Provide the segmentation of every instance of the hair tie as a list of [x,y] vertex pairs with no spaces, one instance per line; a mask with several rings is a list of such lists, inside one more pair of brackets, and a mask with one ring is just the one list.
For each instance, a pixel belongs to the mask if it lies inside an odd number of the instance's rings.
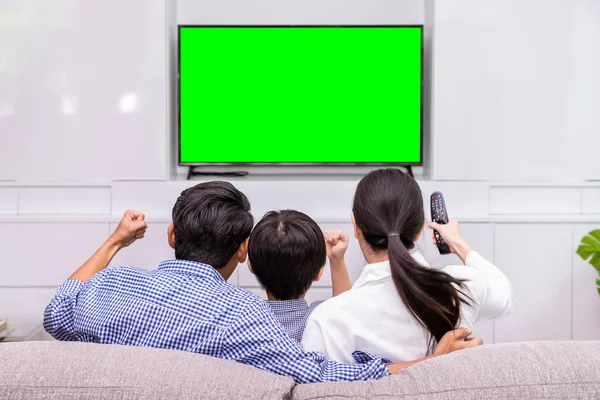
[[388,240],[393,237],[399,237],[399,234],[397,233],[393,233],[389,235],[388,236]]

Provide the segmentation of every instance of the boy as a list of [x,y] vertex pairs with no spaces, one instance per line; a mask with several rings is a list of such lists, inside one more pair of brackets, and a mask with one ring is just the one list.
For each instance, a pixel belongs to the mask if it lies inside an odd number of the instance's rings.
[[317,300],[309,305],[304,298],[312,283],[321,279],[327,256],[330,261],[332,284],[332,297],[351,289],[351,284],[344,258],[344,254],[348,246],[349,237],[340,231],[328,231],[324,234],[314,220],[305,214],[292,210],[277,211],[272,211],[266,214],[254,229],[250,237],[248,255],[248,264],[251,272],[255,274],[260,284],[267,292],[268,303],[277,318],[293,339],[300,343],[308,315],[322,302]]
[[[349,242],[349,237],[340,231],[327,231],[323,233],[315,221],[305,214],[292,210],[268,212],[255,227],[250,235],[248,246],[248,266],[266,292],[269,305],[280,323],[294,340],[300,344],[308,316],[322,301],[313,302],[310,306],[304,298],[306,293],[313,283],[321,278],[326,259],[329,258],[332,278],[332,295],[336,296],[350,289],[351,284],[344,258]],[[401,363],[401,367],[405,368],[425,359],[462,349],[474,344],[473,339],[462,341],[471,333],[464,329],[447,332],[439,342],[433,354],[423,359]]]

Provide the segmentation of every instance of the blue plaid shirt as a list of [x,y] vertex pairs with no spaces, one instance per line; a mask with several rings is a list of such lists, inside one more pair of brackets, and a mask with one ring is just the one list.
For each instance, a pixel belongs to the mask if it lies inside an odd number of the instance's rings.
[[312,312],[323,301],[315,301],[309,305],[305,299],[293,299],[291,300],[281,300],[267,301],[274,314],[281,325],[287,331],[291,338],[295,340],[299,344],[301,344],[303,335],[307,320]]
[[327,360],[322,354],[305,352],[281,327],[267,304],[253,294],[227,282],[217,271],[208,265],[182,260],[163,261],[154,272],[128,266],[105,268],[85,283],[77,280],[68,280],[59,287],[55,296],[46,309],[44,317],[44,327],[55,339],[64,340],[166,348],[199,353],[240,362],[278,374],[290,376],[298,383],[329,381],[378,379],[389,374],[383,359],[361,352],[354,353],[357,364],[346,365]]

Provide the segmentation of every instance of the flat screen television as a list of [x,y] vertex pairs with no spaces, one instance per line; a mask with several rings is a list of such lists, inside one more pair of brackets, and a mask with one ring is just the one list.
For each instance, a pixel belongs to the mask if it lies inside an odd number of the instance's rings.
[[294,165],[320,164],[349,165],[422,165],[422,100],[423,26],[179,26],[179,82],[178,86],[179,138],[179,165],[271,165],[275,164]]

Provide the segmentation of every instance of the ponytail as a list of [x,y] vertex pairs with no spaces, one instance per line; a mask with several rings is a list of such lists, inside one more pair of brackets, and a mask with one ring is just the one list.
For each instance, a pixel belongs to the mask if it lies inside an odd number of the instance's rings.
[[444,272],[421,266],[412,256],[398,234],[390,234],[388,238],[388,254],[390,261],[391,276],[400,297],[407,308],[417,321],[430,332],[429,353],[433,350],[435,343],[439,341],[446,332],[457,328],[460,317],[460,303],[468,303],[468,297],[464,293],[465,286],[463,281],[456,279]]
[[356,226],[361,231],[365,241],[374,252],[387,251],[390,262],[391,275],[398,294],[406,307],[413,316],[430,334],[429,352],[433,350],[435,343],[439,341],[445,333],[458,327],[461,304],[469,305],[472,300],[465,293],[466,287],[463,280],[457,279],[444,272],[420,265],[412,256],[409,251],[414,245],[414,241],[424,225],[424,211],[422,194],[415,180],[398,169],[380,169],[367,174],[358,184],[354,199],[353,212]]

